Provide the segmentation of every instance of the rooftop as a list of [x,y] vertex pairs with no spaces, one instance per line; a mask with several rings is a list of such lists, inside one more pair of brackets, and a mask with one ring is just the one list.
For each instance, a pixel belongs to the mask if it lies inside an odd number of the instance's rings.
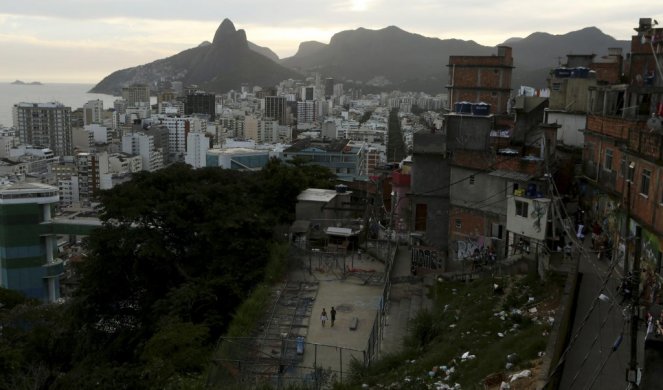
[[327,152],[336,153],[343,152],[349,141],[350,140],[344,139],[333,140],[329,142],[315,141],[311,139],[307,138],[299,141],[295,143],[284,151],[287,152],[299,152],[309,148],[313,148],[320,149]]
[[35,192],[47,192],[58,191],[58,188],[45,184],[41,183],[29,182],[20,182],[14,183],[0,185],[0,192],[26,191]]
[[331,201],[337,194],[336,190],[319,189],[309,188],[300,193],[297,198],[298,201],[323,202],[327,203]]

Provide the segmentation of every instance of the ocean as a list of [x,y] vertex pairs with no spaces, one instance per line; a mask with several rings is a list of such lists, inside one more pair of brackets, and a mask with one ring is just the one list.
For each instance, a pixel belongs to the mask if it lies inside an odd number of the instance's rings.
[[0,83],[0,124],[9,127],[13,127],[12,110],[13,105],[20,102],[41,103],[56,101],[72,108],[72,111],[83,106],[87,101],[99,99],[103,101],[104,105],[104,109],[112,108],[114,100],[118,99],[118,97],[104,94],[88,93],[88,91],[95,85],[91,84],[75,84],[53,83],[46,83],[42,85],[16,85],[9,83]]

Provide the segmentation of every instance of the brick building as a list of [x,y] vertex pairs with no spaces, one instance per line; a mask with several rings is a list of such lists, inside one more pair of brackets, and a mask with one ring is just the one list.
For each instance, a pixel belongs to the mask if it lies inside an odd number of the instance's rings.
[[[663,60],[663,28],[652,28],[651,19],[641,19],[636,34],[632,37],[630,60],[626,62],[625,83],[597,89],[593,96],[594,103],[587,117],[582,169],[586,184],[583,200],[595,219],[602,223],[606,231],[615,237],[633,237],[636,231],[642,231],[641,250],[642,269],[649,275],[645,280],[645,286],[655,280],[654,275],[661,273],[661,251],[663,240],[663,130],[660,125],[663,114],[663,72],[660,65]],[[634,240],[625,240],[631,259],[635,248]],[[630,219],[625,217],[630,212]]]
[[511,84],[513,65],[512,48],[505,46],[498,46],[498,55],[486,56],[450,56],[448,65],[450,85],[448,85],[450,110],[456,102],[466,101],[471,102],[484,102],[490,104],[491,112],[499,114],[507,112],[507,107],[511,94]]

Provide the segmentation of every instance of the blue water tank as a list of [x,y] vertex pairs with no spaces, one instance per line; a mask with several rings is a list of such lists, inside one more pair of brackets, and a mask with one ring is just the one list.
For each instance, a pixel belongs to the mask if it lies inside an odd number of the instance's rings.
[[481,102],[480,103],[476,103],[472,104],[472,114],[474,115],[478,115],[485,116],[490,114],[490,104],[489,104]]
[[571,77],[578,78],[587,78],[589,75],[590,68],[581,67],[577,67],[572,69],[571,70]]
[[532,183],[529,183],[527,186],[526,192],[526,196],[532,198],[536,197],[537,189],[537,188],[536,184]]
[[571,70],[567,68],[563,67],[559,67],[554,70],[555,77],[558,78],[567,78],[571,76]]
[[472,112],[472,103],[465,101],[461,102],[460,103],[460,109],[459,113],[466,114],[471,114]]
[[461,113],[462,103],[463,102],[455,102],[454,105],[454,112],[457,113]]

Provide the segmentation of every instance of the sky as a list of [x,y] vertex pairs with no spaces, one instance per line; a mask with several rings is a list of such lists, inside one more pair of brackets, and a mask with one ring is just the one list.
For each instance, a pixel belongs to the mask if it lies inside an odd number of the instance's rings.
[[359,28],[380,29],[391,25],[429,37],[473,40],[484,45],[493,46],[513,37],[524,37],[536,31],[561,34],[593,26],[618,39],[629,40],[641,16],[663,20],[663,16],[651,0],[552,1],[530,0],[329,0],[324,1],[224,0],[1,0],[0,5],[0,83],[16,80],[58,83],[95,83],[114,71],[143,64],[172,55],[212,39],[223,18],[229,18],[237,28],[246,30],[248,41],[270,48],[282,58],[295,55],[300,42],[314,40],[327,43],[335,32]]

